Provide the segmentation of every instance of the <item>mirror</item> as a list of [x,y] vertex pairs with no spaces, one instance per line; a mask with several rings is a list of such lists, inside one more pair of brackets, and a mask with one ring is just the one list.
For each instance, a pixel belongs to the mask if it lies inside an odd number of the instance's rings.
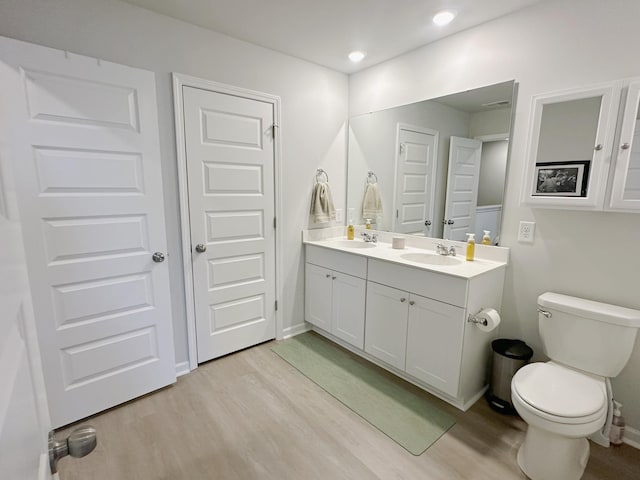
[[369,219],[374,229],[456,240],[466,240],[465,234],[475,232],[479,244],[484,230],[489,230],[493,245],[498,243],[509,143],[515,82],[510,81],[446,96],[352,117],[349,122],[347,213],[357,225]]

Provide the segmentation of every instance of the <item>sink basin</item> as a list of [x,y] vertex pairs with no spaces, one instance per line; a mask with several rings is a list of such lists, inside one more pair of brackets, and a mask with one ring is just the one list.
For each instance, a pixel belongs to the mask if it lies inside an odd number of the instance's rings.
[[355,249],[372,248],[377,245],[374,243],[365,242],[361,240],[335,240],[330,242],[333,244],[342,248],[351,248]]
[[446,256],[437,254],[421,253],[407,253],[400,255],[402,259],[418,263],[429,264],[427,265],[450,266],[462,264],[463,260],[459,258],[450,256]]

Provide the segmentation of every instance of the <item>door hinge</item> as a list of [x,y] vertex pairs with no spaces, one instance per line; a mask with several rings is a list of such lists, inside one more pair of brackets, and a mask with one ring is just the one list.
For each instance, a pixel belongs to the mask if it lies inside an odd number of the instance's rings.
[[278,302],[276,299],[275,304],[275,311],[279,310],[278,309]]
[[272,134],[275,139],[276,134],[276,130],[280,127],[278,126],[280,125],[274,124],[272,126]]
[[397,208],[396,213],[396,218],[399,218],[399,211]]
[[273,222],[273,227],[275,230],[277,226],[277,222],[276,217],[274,217]]

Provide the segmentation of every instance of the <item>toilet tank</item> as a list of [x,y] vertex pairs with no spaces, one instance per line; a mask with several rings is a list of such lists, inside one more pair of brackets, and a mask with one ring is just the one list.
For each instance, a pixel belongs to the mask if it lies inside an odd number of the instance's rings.
[[539,330],[546,355],[552,360],[587,372],[606,377],[616,377],[627,363],[634,347],[637,332],[640,327],[640,311],[622,307],[555,293],[548,292],[538,296]]

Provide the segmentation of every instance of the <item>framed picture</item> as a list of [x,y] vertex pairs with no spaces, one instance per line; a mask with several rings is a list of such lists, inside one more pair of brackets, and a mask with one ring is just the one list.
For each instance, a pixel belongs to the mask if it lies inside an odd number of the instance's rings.
[[587,197],[587,191],[588,179],[590,160],[580,160],[582,161],[550,162],[536,163],[535,172],[535,177],[536,181],[533,194],[535,196],[572,197]]

